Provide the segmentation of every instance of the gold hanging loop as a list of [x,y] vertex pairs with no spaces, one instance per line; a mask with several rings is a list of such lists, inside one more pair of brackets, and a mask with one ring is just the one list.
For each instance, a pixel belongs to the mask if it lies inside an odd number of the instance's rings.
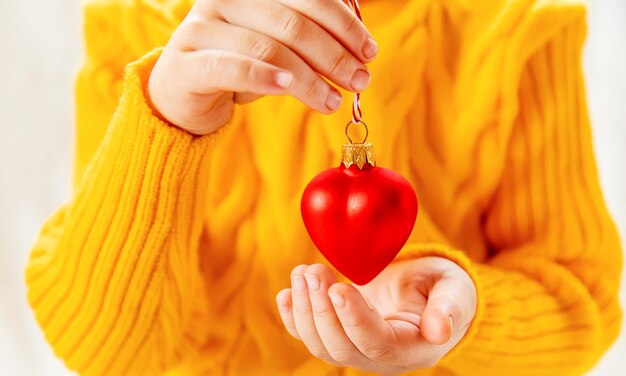
[[361,143],[359,144],[365,144],[367,140],[369,132],[366,123],[359,119],[356,123],[352,120],[350,120],[346,125],[345,130],[345,134],[351,144],[354,144],[353,140],[350,138],[349,133],[348,131],[351,124],[355,124],[356,125],[360,124],[364,126],[365,130],[365,136]]

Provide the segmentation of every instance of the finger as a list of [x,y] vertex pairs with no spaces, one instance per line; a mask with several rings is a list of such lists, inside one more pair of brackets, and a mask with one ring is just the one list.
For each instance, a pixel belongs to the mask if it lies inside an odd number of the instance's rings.
[[[251,92],[262,94],[268,94],[279,95],[288,93],[288,88],[293,80],[293,74],[285,70],[268,63],[260,61],[236,52],[215,50],[203,50],[183,53],[183,61],[190,68],[182,70],[181,75],[190,75],[186,81],[192,83],[189,90],[197,94],[208,94],[220,91]],[[203,72],[198,74],[195,72]]]
[[[225,23],[190,22],[188,27],[192,29],[187,32],[198,34],[193,49],[212,49],[233,51],[279,67],[293,73],[294,78],[292,83],[288,89],[288,93],[315,110],[324,113],[330,113],[336,111],[341,104],[342,98],[340,93],[323,79],[303,60],[298,55],[282,44],[264,35],[236,26]],[[250,100],[252,96],[242,96],[243,101]],[[256,94],[263,94],[257,92],[251,91]]]
[[370,34],[364,25],[357,17],[351,9],[341,0],[318,0],[314,1],[292,0],[276,0],[279,2],[305,15],[326,30],[364,62],[370,61],[377,55],[378,47]]
[[332,358],[343,365],[361,369],[375,370],[379,368],[377,364],[362,354],[359,350],[346,335],[328,295],[328,287],[336,282],[334,274],[327,266],[320,264],[314,264],[306,268],[304,273],[307,283],[315,325],[324,346]]
[[304,275],[304,271],[308,265],[300,265],[293,269],[291,277],[292,283],[292,301],[294,321],[299,336],[311,354],[320,359],[332,364],[339,365],[330,355],[324,346],[318,333],[313,317],[311,303],[309,297],[307,285]]
[[460,288],[455,280],[451,279],[442,279],[435,284],[429,293],[427,303],[421,317],[420,328],[425,339],[433,344],[441,345],[449,341],[452,336],[455,325],[461,325],[463,322],[463,310],[459,302],[463,300],[462,297],[458,297],[458,292]]
[[347,336],[360,351],[365,356],[373,361],[386,363],[395,360],[396,344],[395,334],[393,329],[376,311],[369,307],[361,295],[353,286],[343,283],[335,283],[329,289],[329,295],[338,317]]
[[277,304],[281,319],[285,327],[290,335],[299,340],[300,338],[296,329],[292,311],[292,294],[291,289],[283,289],[277,294],[276,298]]
[[274,1],[260,0],[253,1],[254,6],[250,4],[250,0],[229,1],[227,6],[223,7],[222,14],[228,23],[266,35],[286,46],[293,51],[315,70],[333,82],[347,90],[358,92],[365,90],[370,83],[370,75],[365,65],[329,33],[317,24],[300,13]]

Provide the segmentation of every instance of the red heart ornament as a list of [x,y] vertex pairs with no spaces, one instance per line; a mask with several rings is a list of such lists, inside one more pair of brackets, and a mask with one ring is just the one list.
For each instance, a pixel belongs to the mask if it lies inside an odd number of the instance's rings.
[[[344,162],[340,167],[327,170],[316,176],[305,188],[301,203],[301,211],[305,226],[314,244],[330,263],[340,272],[353,282],[360,285],[366,284],[379,274],[395,257],[409,237],[416,219],[418,208],[418,202],[415,192],[409,182],[401,175],[391,170],[380,167],[376,167],[369,163],[345,163],[346,158],[344,153]],[[354,145],[368,145],[372,144],[350,144]]]

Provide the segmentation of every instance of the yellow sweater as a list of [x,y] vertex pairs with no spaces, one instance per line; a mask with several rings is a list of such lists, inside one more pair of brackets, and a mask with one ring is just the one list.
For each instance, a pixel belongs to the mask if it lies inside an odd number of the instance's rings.
[[[46,222],[34,246],[26,271],[29,301],[50,345],[69,368],[85,374],[332,375],[360,375],[359,371],[335,368],[314,358],[283,329],[275,304],[275,294],[289,284],[289,270],[299,263],[324,262],[306,234],[299,212],[299,200],[306,183],[319,171],[339,164],[344,125],[350,115],[350,96],[346,94],[342,110],[332,116],[318,115],[290,97],[269,97],[236,109],[233,120],[216,134],[195,138],[153,116],[141,89],[162,47],[190,8],[192,0],[86,0],[85,13],[86,57],[76,83],[77,120],[74,188],[71,200]],[[467,337],[436,367],[416,374],[486,374],[531,375],[579,374],[590,368],[618,335],[621,318],[617,295],[622,260],[618,235],[605,206],[597,177],[580,62],[585,30],[585,6],[573,0],[363,0],[362,9],[367,24],[381,48],[371,67],[373,82],[361,102],[380,165],[401,172],[415,187],[422,207],[413,233],[399,257],[407,258],[433,254],[452,259],[468,271],[478,286],[479,308]]]

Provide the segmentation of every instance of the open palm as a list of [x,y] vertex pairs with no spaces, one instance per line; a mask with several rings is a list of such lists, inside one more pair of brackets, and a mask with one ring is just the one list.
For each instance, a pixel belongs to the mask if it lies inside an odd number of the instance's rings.
[[474,315],[476,303],[476,291],[471,279],[462,268],[447,259],[436,257],[426,257],[392,264],[367,285],[358,286],[337,282],[334,273],[327,266],[319,264],[298,266],[292,270],[292,288],[283,290],[277,296],[278,306],[285,326],[291,335],[302,341],[313,355],[332,364],[357,368],[366,371],[393,374],[415,369],[433,366],[458,343],[465,333]]

